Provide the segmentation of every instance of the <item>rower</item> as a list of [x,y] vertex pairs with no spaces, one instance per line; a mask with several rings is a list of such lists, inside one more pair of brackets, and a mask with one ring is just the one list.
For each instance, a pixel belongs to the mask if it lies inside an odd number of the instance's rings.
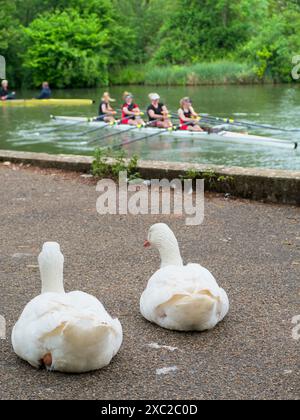
[[180,100],[180,107],[178,111],[181,127],[180,125],[180,130],[183,130],[195,132],[201,132],[203,131],[198,122],[198,116],[193,107],[191,99],[187,97],[184,98]]
[[8,82],[7,80],[3,80],[1,83],[0,95],[0,99],[3,101],[7,100],[11,100],[15,99],[16,93],[14,92],[10,92],[8,86]]
[[145,125],[144,121],[141,118],[141,112],[139,106],[133,102],[134,98],[132,94],[128,92],[124,92],[123,98],[124,100],[124,104],[122,107],[122,117],[121,124],[126,124],[130,125],[135,126]]
[[43,82],[42,87],[42,89],[39,96],[37,97],[36,98],[36,99],[41,100],[46,99],[50,99],[51,97],[51,90],[48,82]]
[[160,96],[156,93],[150,93],[149,97],[151,101],[151,105],[148,107],[147,112],[149,119],[150,122],[153,122],[152,126],[160,128],[164,128],[166,129],[172,127],[172,123],[169,118],[169,112],[167,108],[164,104],[160,102]]
[[111,102],[115,102],[115,100],[111,98],[109,93],[105,92],[103,95],[99,108],[99,116],[97,117],[97,121],[101,121],[109,123],[114,123],[115,121],[114,115],[117,115],[116,111],[112,108],[111,103]]

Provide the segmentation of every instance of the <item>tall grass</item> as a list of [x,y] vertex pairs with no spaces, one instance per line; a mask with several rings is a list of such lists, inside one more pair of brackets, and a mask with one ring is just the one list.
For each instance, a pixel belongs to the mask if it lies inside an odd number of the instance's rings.
[[127,85],[134,84],[136,85],[145,83],[145,66],[140,65],[136,64],[138,65],[132,65],[122,68],[117,69],[113,69],[110,75],[110,84],[115,85]]
[[258,79],[251,65],[228,61],[216,61],[218,62],[204,63],[199,63],[189,66],[179,66],[155,67],[146,71],[145,78],[145,83],[152,85],[188,85],[192,86],[197,85],[235,84],[257,83]]
[[235,84],[248,84],[257,83],[260,81],[255,73],[254,66],[246,63],[240,63],[231,61],[221,60],[222,61],[198,63],[188,66],[173,65],[162,67],[148,65],[142,66],[139,65],[126,67],[112,73],[110,80],[111,84],[132,84],[163,85],[185,86]]

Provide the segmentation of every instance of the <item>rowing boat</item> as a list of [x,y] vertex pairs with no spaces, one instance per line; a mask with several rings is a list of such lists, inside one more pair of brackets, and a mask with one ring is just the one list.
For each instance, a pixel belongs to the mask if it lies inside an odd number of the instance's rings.
[[22,107],[41,106],[75,106],[92,105],[95,101],[87,99],[41,99],[43,100],[35,99],[14,99],[16,100],[12,100],[0,101],[0,106],[18,106]]
[[[273,146],[285,148],[295,149],[298,147],[298,143],[292,141],[255,135],[251,135],[246,133],[233,132],[226,129],[227,125],[213,127],[221,131],[213,133],[184,131],[183,130],[171,131],[167,131],[157,128],[143,127],[132,130],[125,134],[138,135],[155,135],[156,132],[158,136],[167,136],[177,138],[212,141],[217,142],[221,142],[267,146]],[[128,125],[116,124],[112,126],[108,126],[103,122],[97,121],[93,118],[75,117],[55,116],[51,116],[52,119],[58,122],[63,122],[67,124],[76,122],[84,124],[88,123],[90,126],[101,127],[107,126],[107,130],[115,130],[116,134],[128,130],[129,126]]]

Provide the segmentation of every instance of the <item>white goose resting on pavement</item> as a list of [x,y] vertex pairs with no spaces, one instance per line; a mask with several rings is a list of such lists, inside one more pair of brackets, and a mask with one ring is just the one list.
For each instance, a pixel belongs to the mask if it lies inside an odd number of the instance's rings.
[[153,247],[159,250],[161,261],[161,268],[150,279],[146,289],[141,296],[140,305],[141,313],[147,320],[167,329],[182,331],[205,331],[213,328],[225,317],[229,310],[229,301],[226,292],[220,288],[212,274],[199,264],[193,264],[183,265],[177,240],[174,234],[166,224],[159,223],[152,226],[149,230],[148,239],[145,243],[145,247]]
[[37,368],[44,366],[49,370],[71,373],[81,373],[99,369],[108,365],[119,349],[122,343],[122,328],[120,322],[109,315],[103,306],[95,297],[80,291],[65,293],[63,281],[63,272],[64,258],[60,250],[59,244],[50,242],[44,244],[43,249],[39,257],[39,262],[42,284],[42,294],[28,303],[12,332],[12,342],[15,353],[21,358]]

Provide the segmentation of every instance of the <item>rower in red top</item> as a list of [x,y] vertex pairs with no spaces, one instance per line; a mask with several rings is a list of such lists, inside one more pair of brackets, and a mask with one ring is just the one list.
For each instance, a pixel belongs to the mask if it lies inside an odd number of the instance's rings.
[[130,125],[135,126],[145,125],[144,121],[141,118],[141,113],[140,109],[138,105],[134,103],[134,96],[130,93],[125,91],[123,97],[124,101],[124,105],[122,107],[122,118],[121,123]]
[[167,108],[160,100],[160,96],[156,93],[150,93],[149,97],[151,101],[151,105],[148,107],[147,111],[149,118],[150,123],[149,125],[160,128],[164,128],[166,129],[172,127],[172,123],[169,118],[169,112]]
[[192,105],[192,102],[190,98],[186,97],[180,101],[180,108],[178,111],[181,127],[179,129],[184,130],[196,132],[201,132],[203,131],[199,124],[198,114],[195,111]]

